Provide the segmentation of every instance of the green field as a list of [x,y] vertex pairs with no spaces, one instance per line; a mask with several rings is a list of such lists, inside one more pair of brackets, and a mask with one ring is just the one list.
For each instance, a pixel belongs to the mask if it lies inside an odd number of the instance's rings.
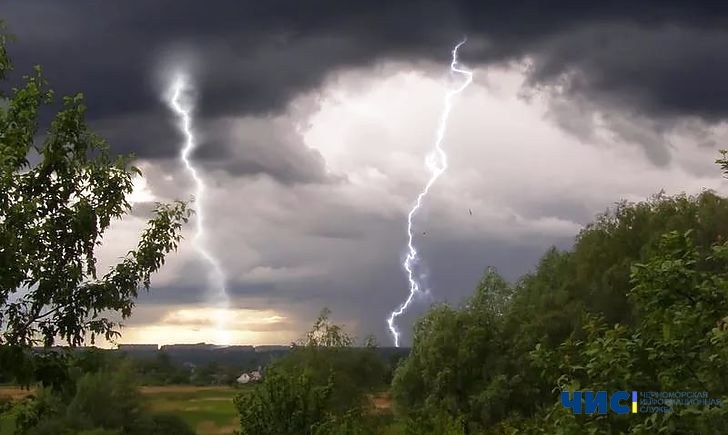
[[239,428],[239,420],[233,404],[233,397],[240,392],[242,388],[221,387],[168,386],[161,387],[141,387],[142,392],[149,400],[151,409],[155,411],[162,411],[176,414],[186,421],[199,435],[218,434],[232,434]]
[[[239,427],[239,418],[233,403],[233,399],[238,393],[243,392],[252,387],[202,386],[178,385],[174,386],[146,386],[140,388],[151,410],[159,412],[166,412],[178,415],[195,430],[198,435],[233,434]],[[372,396],[373,412],[387,422],[391,417],[391,398],[388,391]],[[0,396],[18,399],[32,393],[32,390],[26,390],[11,386],[0,386]],[[0,422],[0,435],[12,435],[14,428],[14,421],[7,415]],[[396,424],[392,423],[391,427],[382,433],[386,434],[396,434],[401,433]]]
[[[141,391],[148,400],[150,408],[155,411],[172,413],[181,417],[200,435],[225,434],[233,434],[239,427],[238,416],[233,404],[233,397],[245,388],[221,387],[200,387],[179,385],[181,386],[157,386],[141,387]],[[10,386],[0,386],[0,396],[10,397],[14,399],[18,399],[33,392]],[[8,416],[0,421],[0,435],[13,434],[14,422]]]
[[[216,434],[233,434],[239,427],[239,417],[233,405],[233,397],[240,392],[252,387],[205,387],[183,386],[161,386],[159,387],[142,387],[141,391],[150,401],[150,405],[153,410],[174,413],[182,418],[201,435]],[[389,421],[391,417],[391,397],[388,391],[371,396],[372,406],[372,412],[384,421]],[[401,428],[393,422],[382,433],[387,435],[403,433]]]

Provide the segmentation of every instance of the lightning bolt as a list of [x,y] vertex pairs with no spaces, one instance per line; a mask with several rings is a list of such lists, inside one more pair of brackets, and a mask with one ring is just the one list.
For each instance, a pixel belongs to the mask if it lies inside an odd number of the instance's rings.
[[195,214],[196,230],[193,242],[193,246],[203,259],[208,263],[210,270],[208,281],[216,300],[218,309],[215,313],[218,344],[229,345],[229,337],[227,326],[229,307],[229,300],[226,290],[226,278],[218,259],[211,253],[205,243],[204,209],[203,204],[205,189],[204,181],[199,175],[190,158],[190,154],[196,147],[195,135],[192,125],[192,114],[194,107],[192,99],[185,95],[192,90],[186,75],[178,72],[173,79],[167,102],[168,106],[175,114],[179,121],[178,126],[184,137],[184,142],[180,153],[180,157],[194,182],[195,188],[194,200],[197,204],[197,209]]
[[449,90],[444,96],[444,107],[439,120],[434,149],[426,156],[425,164],[430,173],[430,178],[424,188],[419,194],[414,205],[408,214],[407,225],[408,240],[407,247],[407,255],[402,265],[406,272],[409,283],[409,294],[407,298],[396,310],[392,311],[387,321],[388,326],[393,338],[395,346],[399,348],[399,340],[400,334],[395,324],[395,319],[404,313],[411,303],[416,295],[421,294],[420,285],[414,275],[414,266],[418,260],[418,253],[414,246],[413,239],[413,218],[433,185],[447,168],[447,155],[442,147],[442,143],[446,132],[448,119],[452,106],[454,97],[462,92],[472,81],[473,73],[461,67],[458,61],[458,50],[468,40],[465,38],[452,49],[452,58],[450,66],[450,72],[462,75],[466,78],[459,87]]

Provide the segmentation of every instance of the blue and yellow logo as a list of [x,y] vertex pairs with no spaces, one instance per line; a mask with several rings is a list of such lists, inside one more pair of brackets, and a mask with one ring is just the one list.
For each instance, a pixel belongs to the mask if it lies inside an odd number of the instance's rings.
[[614,412],[621,414],[634,413],[638,413],[637,398],[637,392],[617,391],[609,397],[607,391],[592,392],[594,391],[578,392],[572,393],[566,392],[562,392],[560,399],[562,406],[567,408],[571,408],[574,414],[582,414],[582,402],[584,405],[584,411],[587,415],[596,413],[603,414],[607,414],[607,405]]
[[607,414],[607,407],[618,414],[637,413],[673,413],[676,406],[715,405],[722,405],[722,398],[709,398],[708,392],[684,391],[670,391],[654,392],[644,391],[639,393],[635,391],[630,392],[624,391],[619,391],[609,396],[606,391],[595,392],[591,391],[577,392],[572,393],[566,392],[561,393],[560,401],[563,407],[570,408],[574,414],[582,414],[582,407],[585,414]]

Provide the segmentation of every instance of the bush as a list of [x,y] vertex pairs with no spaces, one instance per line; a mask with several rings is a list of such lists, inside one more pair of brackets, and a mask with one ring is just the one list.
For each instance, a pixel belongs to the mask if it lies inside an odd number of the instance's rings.
[[158,413],[151,416],[152,427],[150,435],[195,435],[195,431],[177,415],[169,413]]
[[370,340],[364,348],[353,348],[354,340],[339,326],[331,323],[328,318],[329,311],[325,309],[318,318],[313,327],[289,355],[269,366],[262,382],[258,384],[252,392],[241,394],[234,400],[240,414],[242,434],[353,434],[370,433],[366,427],[375,427],[374,422],[365,422],[367,411],[367,394],[385,385],[386,368],[384,362],[376,354]]
[[41,389],[37,397],[28,399],[18,407],[16,425],[18,434],[51,435],[77,434],[158,435],[191,435],[195,433],[186,423],[176,416],[168,414],[153,414],[148,410],[141,394],[133,383],[133,374],[128,368],[122,367],[111,373],[105,371],[83,374],[75,384],[75,393],[69,401],[65,401],[61,393],[55,393],[48,389]]
[[312,383],[311,378],[305,375],[299,375],[278,371],[269,371],[261,383],[251,392],[244,392],[235,397],[234,403],[240,415],[241,435],[303,435],[312,433],[312,427],[322,423],[327,419],[326,409],[330,406],[331,383],[324,386],[316,386]]

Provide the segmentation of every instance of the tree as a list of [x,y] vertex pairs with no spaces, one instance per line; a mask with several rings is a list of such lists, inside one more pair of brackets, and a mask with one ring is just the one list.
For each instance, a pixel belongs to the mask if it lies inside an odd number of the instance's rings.
[[[0,343],[10,358],[20,358],[22,349],[40,342],[49,347],[59,338],[73,346],[84,344],[89,333],[91,344],[97,335],[111,340],[119,334],[109,313],[120,313],[122,319],[130,317],[139,288],[149,288],[151,275],[163,265],[166,254],[176,249],[181,238],[180,229],[191,214],[185,203],[159,204],[137,246],[104,275],[97,274],[94,251],[111,223],[132,210],[126,198],[133,188],[132,179],[141,172],[130,165],[130,157],[112,157],[107,144],[90,130],[85,121],[86,108],[81,94],[63,98],[63,108],[55,116],[41,143],[37,136],[41,109],[53,103],[53,94],[38,68],[32,74],[23,78],[23,86],[5,94],[6,106],[0,108],[0,272]],[[2,79],[11,66],[5,50],[6,36],[0,37],[0,75]]]
[[494,270],[489,268],[471,298],[458,309],[443,304],[433,307],[415,326],[413,345],[410,355],[397,369],[392,384],[393,395],[399,413],[416,421],[418,426],[431,431],[444,427],[442,422],[464,426],[467,433],[494,422],[505,415],[504,404],[501,399],[510,382],[502,374],[505,350],[502,340],[504,314],[508,308],[513,288]]
[[365,405],[367,401],[366,395],[383,386],[386,373],[386,368],[381,358],[377,355],[371,339],[366,339],[366,347],[354,347],[355,339],[341,326],[336,324],[329,319],[330,309],[324,308],[311,329],[288,356],[275,363],[278,367],[289,373],[300,373],[308,375],[316,385],[325,385],[331,380],[332,384],[329,411],[340,414]]
[[242,434],[317,434],[354,434],[373,433],[369,430],[376,427],[369,414],[367,394],[384,385],[385,367],[383,361],[377,356],[370,339],[364,348],[353,347],[354,339],[340,326],[329,321],[330,310],[324,309],[309,332],[298,343],[290,354],[270,365],[266,370],[262,381],[255,386],[253,390],[240,393],[234,400],[240,416]]
[[[505,376],[509,379],[519,378],[524,382],[513,387],[507,399],[508,408],[516,410],[522,415],[531,415],[541,407],[552,405],[555,378],[543,375],[541,367],[535,367],[528,353],[538,345],[544,350],[553,351],[572,336],[574,341],[582,340],[588,335],[586,327],[597,317],[607,325],[619,324],[625,327],[639,324],[645,313],[638,309],[634,299],[629,297],[633,287],[631,274],[633,265],[646,261],[658,248],[663,234],[673,231],[681,233],[691,230],[691,238],[697,250],[709,250],[712,244],[725,239],[728,234],[728,200],[709,191],[691,196],[658,194],[640,203],[619,202],[613,209],[598,216],[595,222],[586,226],[579,235],[572,249],[562,252],[553,249],[546,253],[534,272],[527,275],[518,282],[510,310],[506,315],[505,339],[509,362]],[[703,265],[714,273],[721,272],[716,262]]]
[[[555,350],[539,347],[531,355],[560,391],[590,390],[597,391],[694,391],[707,392],[710,398],[720,398],[728,393],[727,363],[728,345],[725,332],[726,313],[728,309],[728,246],[725,242],[704,250],[696,246],[693,233],[672,231],[665,234],[643,262],[633,264],[631,275],[633,287],[628,295],[639,315],[635,325],[608,324],[601,315],[587,315],[583,326],[584,338],[570,337]],[[584,433],[588,427],[600,433],[619,431],[634,433],[709,433],[728,424],[728,413],[719,405],[671,405],[673,413],[649,414],[641,419],[617,415],[576,417],[563,413],[559,403],[551,409],[545,423],[538,421],[544,433],[553,433],[556,428],[576,424]]]
[[247,393],[243,392],[235,398],[235,404],[240,416],[241,434],[246,435],[280,435],[309,434],[313,433],[314,426],[326,421],[331,389],[331,383],[323,386],[316,385],[309,376],[302,374],[298,375],[281,371],[275,369],[267,372],[264,380],[253,392]]
[[[660,430],[670,433],[710,433],[727,424],[726,413],[716,406],[679,409],[672,417],[649,415],[643,421],[619,416],[575,416],[558,403],[559,391],[591,390],[598,391],[705,391],[718,399],[728,393],[728,316],[728,200],[708,190],[695,196],[658,194],[638,204],[620,202],[582,230],[570,251],[548,250],[534,271],[510,287],[491,272],[476,290],[472,298],[458,308],[436,304],[415,326],[413,349],[397,369],[392,385],[396,408],[419,433],[454,431],[498,433],[650,433]],[[728,156],[719,162],[728,176]]]

